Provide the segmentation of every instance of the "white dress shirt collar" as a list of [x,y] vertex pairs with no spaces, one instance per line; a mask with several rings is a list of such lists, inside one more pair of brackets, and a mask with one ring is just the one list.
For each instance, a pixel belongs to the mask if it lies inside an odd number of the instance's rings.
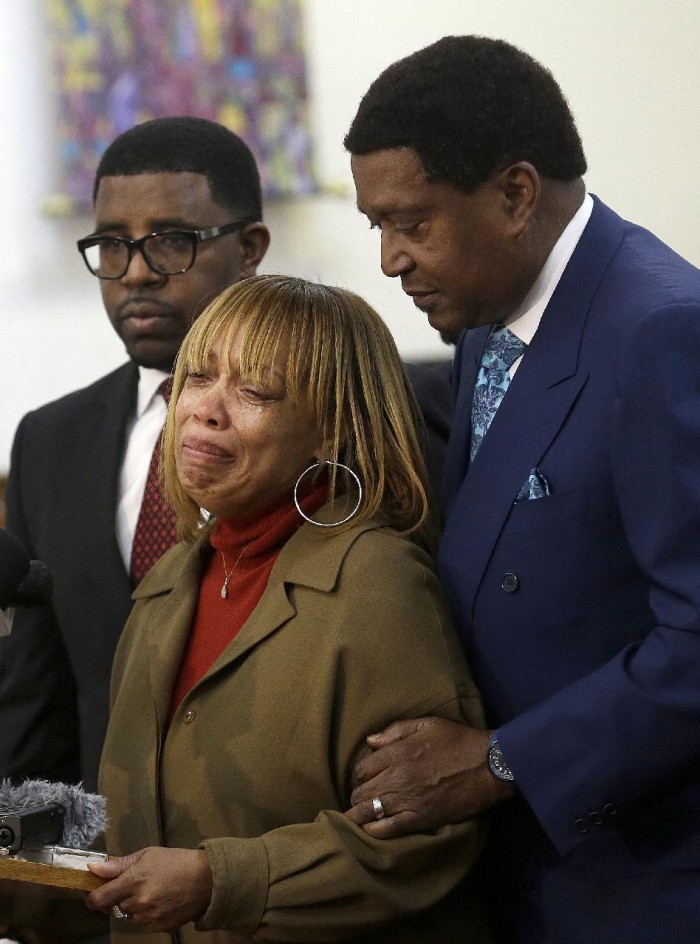
[[117,540],[127,573],[129,569],[133,537],[138,519],[149,467],[155,443],[162,430],[166,415],[166,406],[163,398],[157,395],[158,387],[171,375],[159,370],[139,366],[139,379],[136,409],[127,426],[125,450],[120,471],[117,500],[116,527]]
[[[531,341],[540,323],[543,314],[578,243],[590,218],[594,204],[591,196],[586,192],[583,202],[566,227],[553,248],[538,277],[526,297],[518,308],[506,322],[510,330],[528,345]],[[511,368],[511,375],[515,372]]]
[[138,367],[139,377],[138,392],[135,417],[137,420],[142,417],[145,412],[150,406],[162,382],[172,376],[168,373],[154,368]]

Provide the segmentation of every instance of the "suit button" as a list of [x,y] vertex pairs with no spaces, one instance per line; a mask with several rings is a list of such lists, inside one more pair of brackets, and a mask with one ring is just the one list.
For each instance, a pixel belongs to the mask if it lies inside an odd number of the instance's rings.
[[589,814],[588,819],[591,825],[602,825],[604,818],[602,811],[594,811]]
[[589,830],[590,826],[587,820],[582,818],[579,818],[574,821],[574,826],[578,832],[582,834],[586,834]]
[[610,819],[614,818],[617,814],[617,808],[612,804],[608,803],[603,806],[602,810],[602,814],[605,819]]
[[509,572],[503,576],[501,585],[503,590],[508,593],[513,593],[517,591],[519,587],[519,578],[514,574]]
[[196,713],[194,709],[190,709],[185,713],[184,718],[184,723],[189,724],[193,722],[196,716]]

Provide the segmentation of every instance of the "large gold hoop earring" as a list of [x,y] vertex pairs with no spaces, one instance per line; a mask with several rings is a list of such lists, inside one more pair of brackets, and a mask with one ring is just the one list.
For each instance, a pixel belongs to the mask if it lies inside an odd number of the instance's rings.
[[344,464],[325,460],[325,464],[335,466],[343,469],[349,473],[354,479],[357,485],[359,492],[359,496],[356,505],[349,515],[337,522],[320,522],[306,515],[299,504],[297,495],[299,486],[303,478],[311,471],[317,468],[322,464],[318,461],[316,462],[301,473],[295,484],[294,491],[294,502],[297,510],[302,517],[308,522],[319,527],[333,527],[341,525],[352,519],[357,513],[360,507],[363,495],[363,491],[360,479],[354,471]]

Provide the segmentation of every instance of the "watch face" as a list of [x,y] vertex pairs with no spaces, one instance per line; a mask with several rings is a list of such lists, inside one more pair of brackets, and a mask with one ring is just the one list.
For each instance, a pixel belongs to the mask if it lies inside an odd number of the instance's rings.
[[489,768],[494,777],[504,782],[512,783],[515,777],[506,763],[497,740],[493,740],[489,747],[488,754],[488,762]]

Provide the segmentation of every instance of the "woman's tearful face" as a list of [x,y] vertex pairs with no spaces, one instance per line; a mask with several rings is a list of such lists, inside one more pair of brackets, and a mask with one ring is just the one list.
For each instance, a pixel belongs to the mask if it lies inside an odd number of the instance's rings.
[[289,345],[280,343],[276,357],[258,381],[244,375],[240,368],[240,333],[233,338],[231,350],[222,350],[221,342],[214,347],[211,363],[200,373],[188,374],[176,405],[176,464],[179,479],[187,492],[200,506],[219,518],[234,517],[253,510],[292,488],[299,475],[321,456],[323,437],[314,420],[308,398],[293,400],[287,392],[285,379]]

